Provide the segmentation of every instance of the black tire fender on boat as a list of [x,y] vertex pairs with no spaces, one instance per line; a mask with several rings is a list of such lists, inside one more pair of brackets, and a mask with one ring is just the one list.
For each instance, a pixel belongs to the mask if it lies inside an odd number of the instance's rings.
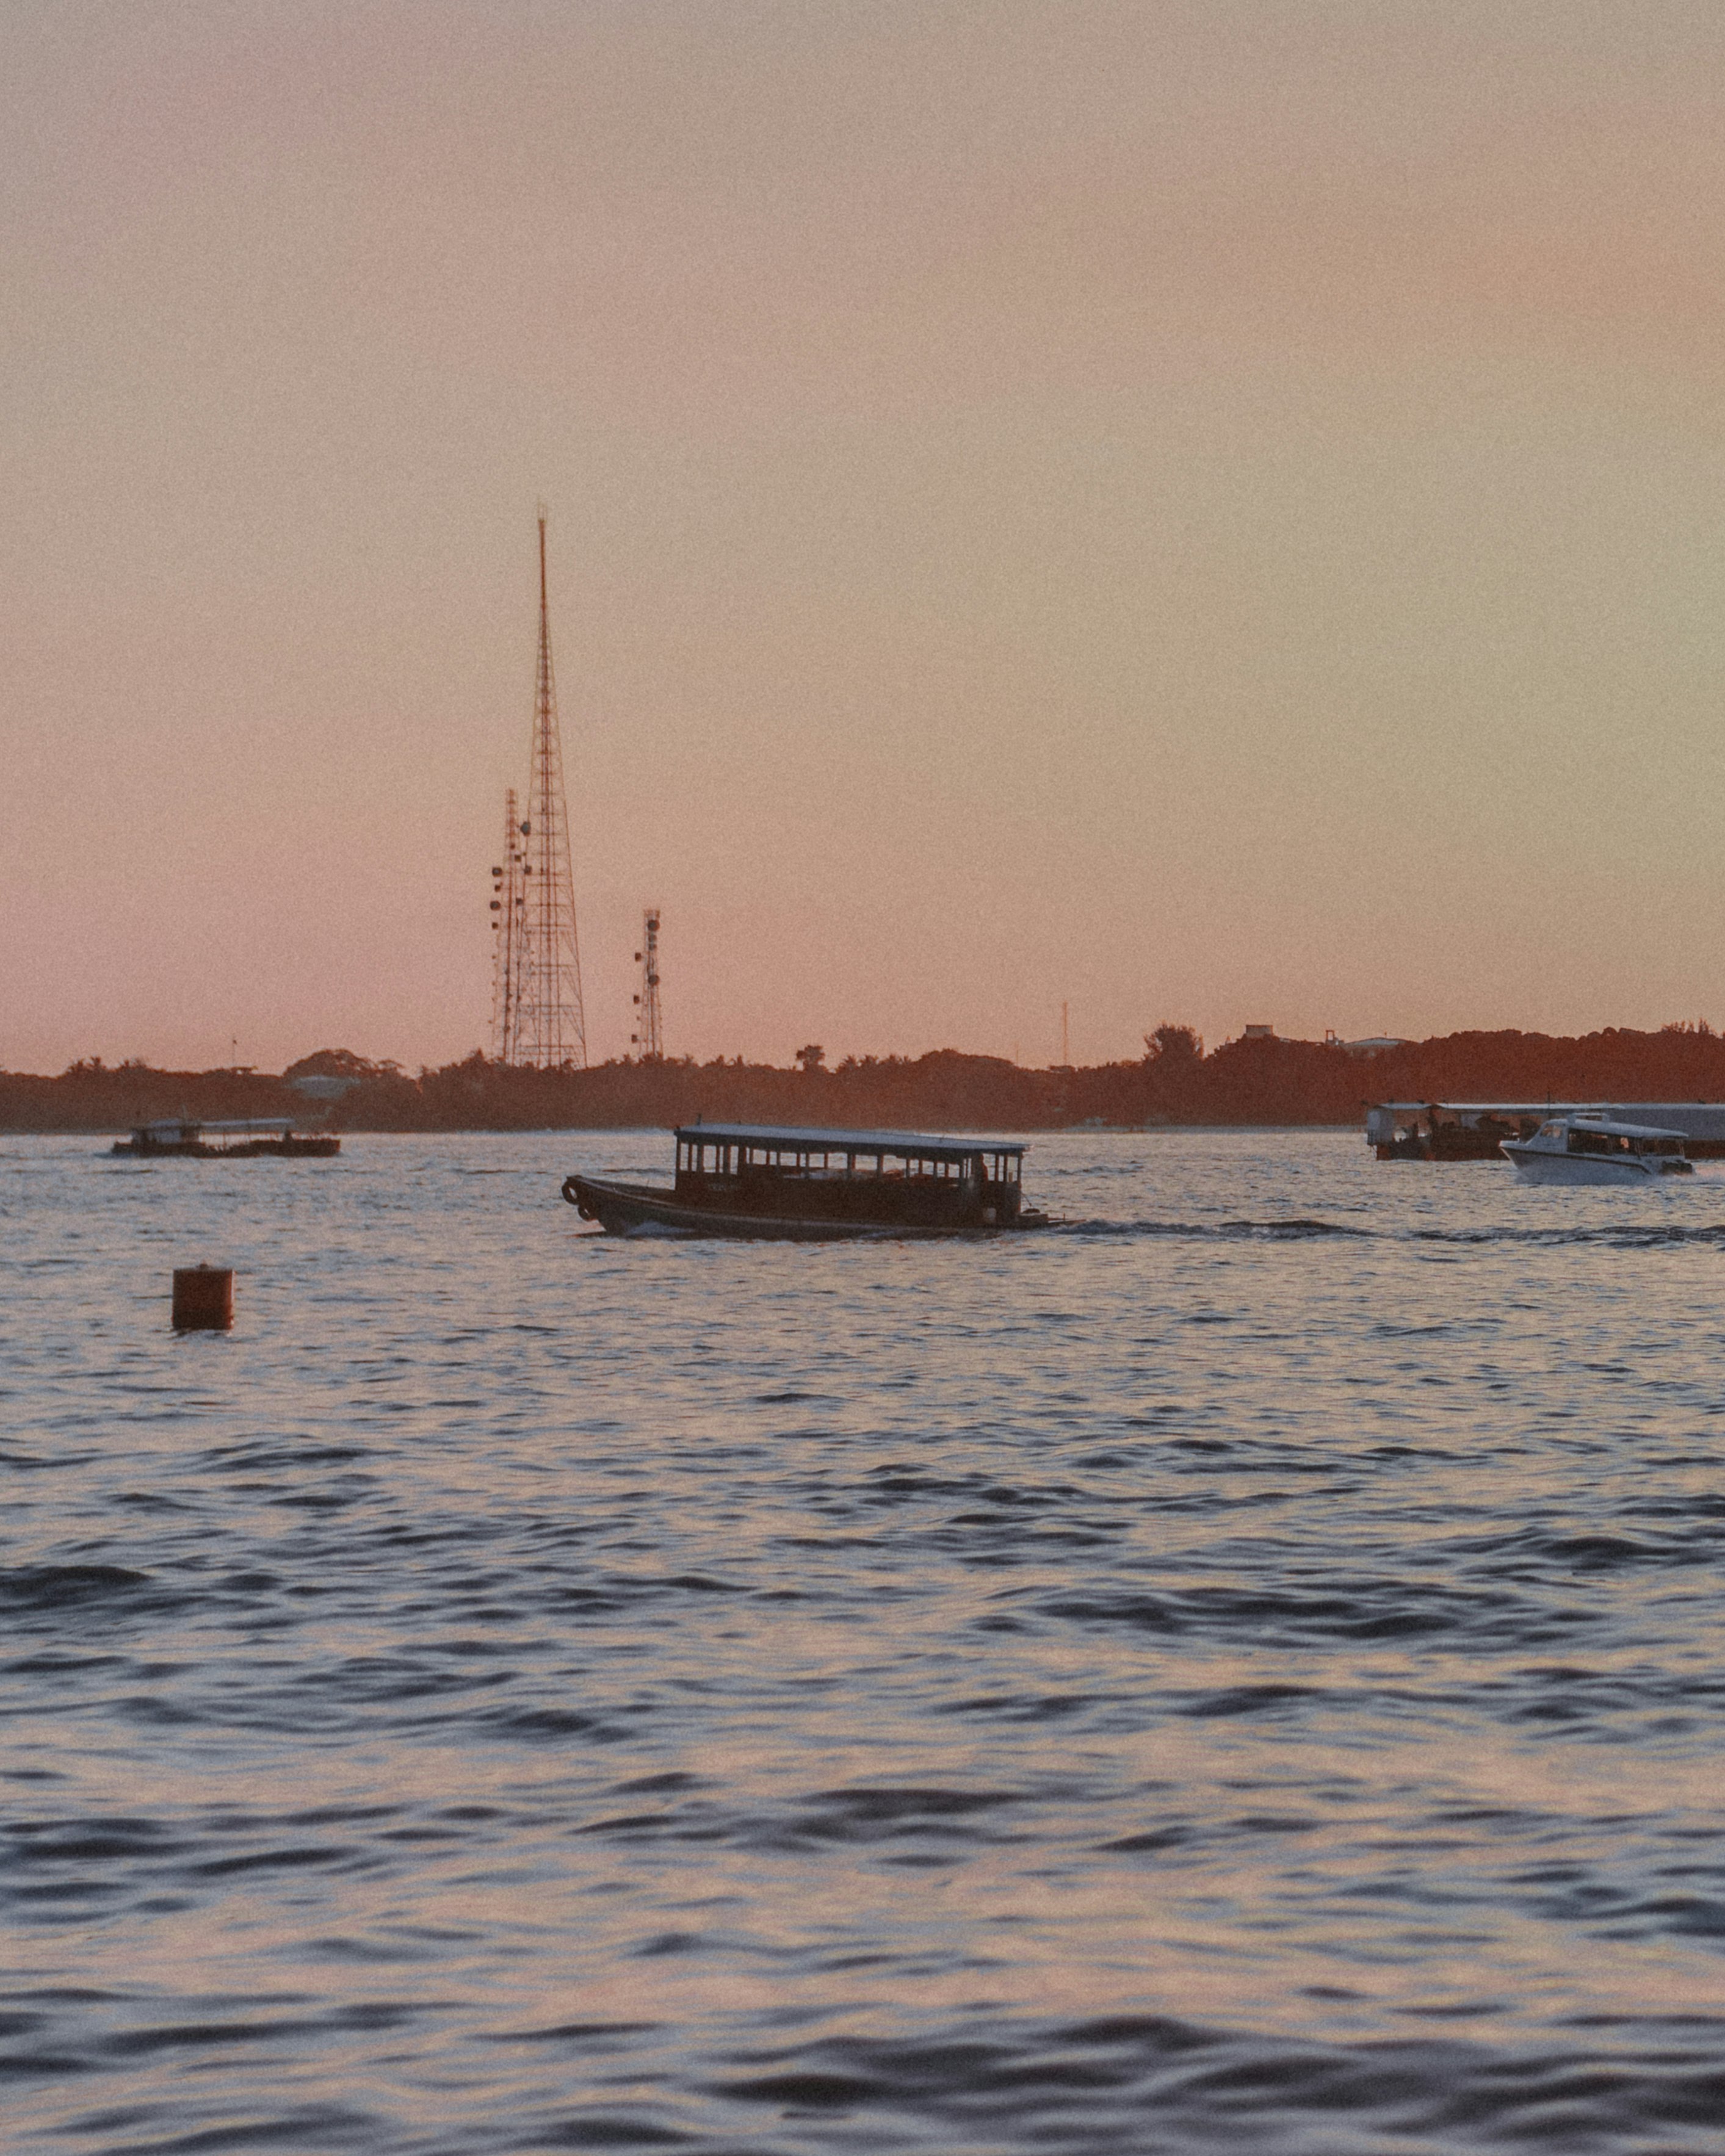
[[564,1179],[561,1194],[565,1201],[576,1206],[580,1218],[588,1221],[598,1220],[598,1215],[581,1197],[577,1186],[577,1178],[572,1175]]

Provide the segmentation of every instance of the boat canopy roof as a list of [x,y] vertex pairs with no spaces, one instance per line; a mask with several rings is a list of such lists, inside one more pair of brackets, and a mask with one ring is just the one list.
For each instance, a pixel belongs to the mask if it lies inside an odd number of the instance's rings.
[[164,1118],[137,1127],[136,1134],[157,1138],[180,1133],[213,1133],[223,1135],[270,1132],[285,1136],[293,1129],[292,1118],[258,1118],[212,1121],[193,1116]]
[[1536,1116],[1544,1119],[1555,1116],[1580,1114],[1602,1114],[1607,1112],[1608,1104],[1602,1102],[1584,1103],[1545,1101],[1531,1102],[1507,1101],[1474,1101],[1443,1100],[1409,1100],[1372,1103],[1373,1106],[1401,1114],[1437,1109],[1447,1113]]
[[1021,1157],[1026,1149],[1024,1143],[978,1137],[957,1137],[880,1130],[851,1130],[703,1123],[678,1127],[675,1134],[679,1142],[744,1146],[776,1152],[887,1154],[901,1158],[954,1162],[971,1159],[982,1153]]
[[[1371,1103],[1374,1110],[1398,1114],[1413,1114],[1434,1111],[1461,1116],[1488,1115],[1502,1117],[1529,1117],[1541,1120],[1586,1118],[1591,1124],[1619,1113],[1616,1104],[1605,1101],[1546,1101],[1532,1102],[1411,1100]],[[1642,1135],[1688,1137],[1697,1133],[1675,1130],[1666,1126],[1648,1126],[1614,1120],[1611,1129]],[[1686,1113],[1692,1104],[1682,1102],[1629,1104],[1644,1110],[1675,1109]]]
[[1608,1135],[1681,1141],[1686,1134],[1672,1129],[1640,1125],[1617,1120],[1599,1113],[1586,1112],[1560,1115],[1552,1119],[1589,1131],[1594,1131]]

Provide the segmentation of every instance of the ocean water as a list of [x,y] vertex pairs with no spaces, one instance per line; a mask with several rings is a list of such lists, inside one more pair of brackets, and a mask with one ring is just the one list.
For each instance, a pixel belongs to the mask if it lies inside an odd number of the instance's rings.
[[[896,2152],[1725,2152],[1725,1172],[1645,1193],[1522,1190],[1503,1168],[1378,1166],[1356,1134],[1231,1132],[1055,1137],[1034,1143],[1026,1183],[1067,1224],[993,1243],[824,1247],[613,1242],[584,1229],[557,1189],[574,1165],[660,1171],[660,1133],[353,1138],[336,1163],[126,1163],[88,1140],[0,1140],[1,2141],[9,2152],[686,2150],[701,2156]],[[169,1270],[201,1259],[237,1268],[239,1324],[228,1337],[171,1333]]]

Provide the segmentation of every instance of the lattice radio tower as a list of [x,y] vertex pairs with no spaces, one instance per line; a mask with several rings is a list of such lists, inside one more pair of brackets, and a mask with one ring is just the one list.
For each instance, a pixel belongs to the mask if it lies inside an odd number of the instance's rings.
[[637,1046],[639,1060],[644,1062],[663,1060],[663,1047],[658,949],[660,915],[658,907],[649,907],[643,914],[642,948],[634,954],[640,970],[640,987],[634,999],[637,1010],[637,1030],[631,1037],[632,1045]]
[[587,1059],[569,833],[548,622],[546,563],[546,513],[542,504],[538,511],[540,588],[539,639],[529,814],[521,825],[527,857],[522,864],[526,936],[512,1060],[543,1068],[586,1067]]
[[525,825],[521,820],[516,789],[506,790],[502,860],[492,867],[493,893],[494,972],[492,1011],[493,1054],[497,1061],[511,1065],[519,1060],[520,1021],[527,947]]

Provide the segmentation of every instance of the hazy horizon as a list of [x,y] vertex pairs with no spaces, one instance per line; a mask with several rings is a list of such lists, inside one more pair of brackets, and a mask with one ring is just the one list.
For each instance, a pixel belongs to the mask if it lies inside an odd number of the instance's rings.
[[322,1045],[435,1065],[487,1042],[490,880],[506,784],[525,783],[536,627],[536,502],[548,502],[551,598],[593,1060],[625,1052],[640,906],[661,906],[667,1051],[786,1063],[795,1049],[1058,1058],[1063,999],[1075,1064],[1129,1057],[1157,1022],[1354,1037],[1508,1026],[1568,1034],[1720,1014],[1708,957],[1725,926],[1715,861],[1721,696],[1725,17],[1697,3],[1624,11],[1346,0],[1166,4],[730,5],[14,2],[0,21],[8,424],[0,1067],[56,1071],[80,1056],[275,1069]]

